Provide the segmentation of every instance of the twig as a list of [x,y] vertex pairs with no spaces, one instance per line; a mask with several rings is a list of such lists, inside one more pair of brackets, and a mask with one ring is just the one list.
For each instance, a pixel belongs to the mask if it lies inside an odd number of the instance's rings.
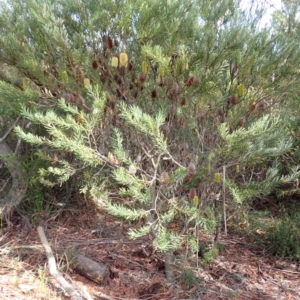
[[16,120],[7,131],[1,139],[0,137],[0,143],[3,142],[14,128],[19,120],[20,118],[19,116]]
[[[37,229],[39,236],[46,253],[46,255],[48,259],[49,269],[50,273],[60,285],[70,296],[72,300],[83,300],[86,298],[83,298],[80,294],[71,284],[67,282],[60,272],[57,270],[56,263],[52,250],[48,242],[43,229],[40,225]],[[89,299],[93,299],[89,295]]]
[[226,211],[226,193],[225,195],[226,190],[225,186],[226,174],[226,166],[223,166],[223,211],[224,227],[224,232],[226,237],[227,235],[227,228]]

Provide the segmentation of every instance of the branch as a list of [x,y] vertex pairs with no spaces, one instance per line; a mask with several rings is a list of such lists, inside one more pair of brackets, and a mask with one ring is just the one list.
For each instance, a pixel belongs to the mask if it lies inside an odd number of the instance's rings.
[[1,139],[0,137],[0,143],[3,142],[14,128],[16,125],[20,118],[20,115],[16,120],[7,131]]
[[86,298],[83,298],[80,294],[72,285],[68,283],[62,275],[57,269],[55,259],[53,253],[45,235],[43,228],[40,225],[37,229],[39,236],[43,246],[45,249],[46,255],[48,259],[49,269],[50,273],[65,291],[70,295],[72,300],[83,300]]
[[8,214],[13,207],[18,205],[23,199],[26,193],[27,187],[27,182],[20,163],[17,158],[13,153],[9,146],[5,141],[5,140],[17,123],[21,117],[18,117],[14,123],[10,127],[4,135],[0,140],[0,158],[3,160],[4,164],[10,173],[13,181],[12,186],[9,192],[5,195],[3,199],[0,199],[0,218]]

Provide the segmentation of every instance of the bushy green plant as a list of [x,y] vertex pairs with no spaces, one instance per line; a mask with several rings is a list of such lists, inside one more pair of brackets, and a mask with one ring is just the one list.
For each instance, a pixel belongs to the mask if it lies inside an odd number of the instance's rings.
[[[39,169],[38,180],[48,186],[61,185],[75,176],[82,192],[87,193],[109,213],[126,220],[140,220],[141,227],[129,230],[130,237],[135,238],[151,234],[156,248],[169,254],[186,242],[194,252],[198,244],[198,228],[211,232],[217,227],[217,232],[227,206],[243,203],[251,198],[267,195],[283,181],[294,182],[300,175],[296,166],[283,173],[280,157],[293,148],[294,140],[290,128],[279,114],[285,89],[298,61],[298,48],[293,42],[286,44],[276,35],[270,37],[270,29],[258,29],[257,19],[243,13],[233,1],[193,1],[187,6],[181,1],[102,1],[100,9],[93,1],[44,1],[42,8],[38,0],[25,1],[15,1],[3,6],[0,16],[1,45],[0,60],[18,72],[22,80],[22,96],[31,95],[33,102],[25,101],[20,115],[31,123],[31,127],[19,126],[14,130],[22,140],[39,148],[38,156],[47,166]],[[8,30],[6,24],[17,24]],[[109,197],[115,193],[119,197]]]
[[281,217],[281,219],[276,221],[273,225],[268,228],[264,237],[265,244],[268,251],[280,257],[285,258],[291,258],[295,259],[300,260],[300,218],[298,213],[294,212],[290,213],[283,211]]

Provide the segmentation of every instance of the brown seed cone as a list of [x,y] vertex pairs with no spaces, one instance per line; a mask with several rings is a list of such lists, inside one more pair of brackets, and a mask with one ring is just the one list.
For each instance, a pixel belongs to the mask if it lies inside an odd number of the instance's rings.
[[99,73],[99,78],[102,84],[104,84],[106,80],[106,77],[104,73]]
[[185,85],[187,86],[191,86],[195,85],[198,81],[198,78],[195,76],[189,76],[187,80],[185,81]]
[[177,111],[177,108],[175,104],[173,102],[169,107],[169,111],[170,115],[175,115]]
[[117,47],[119,46],[119,44],[118,40],[114,39],[114,46]]
[[181,126],[183,126],[185,123],[185,118],[182,116],[180,116],[178,120],[178,124]]
[[188,174],[184,177],[183,182],[185,183],[189,183],[192,179],[193,176],[192,176]]
[[184,96],[181,100],[181,105],[183,106],[187,105],[187,100]]
[[157,96],[157,91],[155,89],[151,91],[151,96],[152,98],[156,98]]
[[220,123],[225,123],[226,122],[226,118],[224,114],[221,116],[220,117]]
[[74,75],[76,79],[82,82],[84,78],[84,74],[81,67],[78,65],[76,65],[73,69]]
[[253,102],[250,106],[248,112],[252,112],[256,110],[258,106],[259,105],[255,102]]
[[193,200],[196,195],[197,197],[197,192],[196,188],[191,188],[189,191],[189,199],[192,200]]
[[147,77],[145,73],[141,72],[140,74],[139,72],[138,79],[141,83],[144,83],[146,81],[146,77]]
[[266,109],[267,107],[267,102],[264,100],[262,100],[259,104],[259,108],[262,109]]
[[218,116],[223,116],[224,114],[223,110],[220,108],[219,108],[217,112]]
[[126,71],[125,67],[120,67],[119,72],[119,73],[123,78],[125,75]]
[[243,127],[245,122],[245,117],[243,117],[238,121],[237,126],[239,127]]
[[175,81],[175,84],[174,82],[171,90],[170,93],[174,95],[178,95],[179,93],[179,86]]
[[134,69],[134,65],[133,61],[129,61],[128,66],[128,71],[132,71]]
[[190,162],[187,168],[188,174],[194,176],[196,173],[196,168],[195,164],[196,163]]
[[119,90],[120,90],[121,95],[124,96],[126,95],[126,90],[124,86],[121,86]]
[[237,102],[237,95],[236,94],[232,94],[229,98],[229,102],[231,105],[235,105]]
[[93,69],[97,69],[98,67],[98,63],[95,59],[94,61],[93,59],[92,64]]
[[137,99],[139,94],[138,91],[135,91],[133,95],[134,98]]
[[160,177],[160,183],[161,185],[165,185],[169,183],[169,177],[168,173],[164,171],[164,173],[163,171]]
[[115,75],[114,73],[114,80],[120,85],[121,85],[123,81],[121,76],[120,75],[116,73]]
[[114,43],[113,39],[109,36],[107,38],[107,44],[110,50],[112,47],[113,49]]

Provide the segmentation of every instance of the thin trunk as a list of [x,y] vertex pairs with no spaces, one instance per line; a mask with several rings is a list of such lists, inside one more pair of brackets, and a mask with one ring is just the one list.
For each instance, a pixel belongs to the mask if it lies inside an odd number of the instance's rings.
[[12,179],[12,186],[9,191],[4,197],[0,199],[0,219],[8,215],[13,207],[17,206],[22,201],[25,196],[27,188],[27,183],[23,172],[20,163],[6,142],[3,139],[0,143],[0,158],[4,163],[5,166],[8,170],[11,175]]

